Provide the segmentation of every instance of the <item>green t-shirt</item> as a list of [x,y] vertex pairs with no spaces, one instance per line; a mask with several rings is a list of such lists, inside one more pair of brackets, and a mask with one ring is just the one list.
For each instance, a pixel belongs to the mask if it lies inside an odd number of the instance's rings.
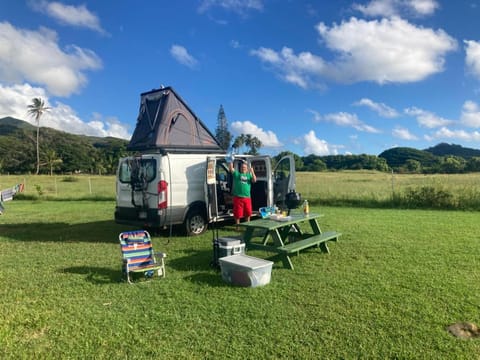
[[252,180],[252,175],[250,172],[244,173],[238,172],[240,171],[235,170],[232,175],[233,175],[233,194],[234,196],[243,197],[250,197],[251,186]]

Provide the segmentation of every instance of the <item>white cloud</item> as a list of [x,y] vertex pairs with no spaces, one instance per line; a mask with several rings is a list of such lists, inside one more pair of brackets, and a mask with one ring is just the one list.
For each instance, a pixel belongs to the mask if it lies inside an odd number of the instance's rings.
[[235,49],[241,48],[242,47],[239,41],[237,40],[231,40],[230,42],[230,46]]
[[203,0],[200,5],[198,9],[199,13],[203,13],[210,9],[215,7],[219,7],[225,10],[234,12],[240,14],[244,15],[247,11],[254,10],[259,11],[263,10],[263,0]]
[[411,133],[410,132],[408,129],[400,127],[395,127],[397,128],[393,129],[392,134],[394,137],[399,138],[403,140],[418,140],[418,137]]
[[196,67],[198,63],[198,62],[193,56],[189,54],[187,49],[184,46],[173,44],[170,50],[170,53],[175,60],[184,65],[192,69]]
[[421,15],[430,15],[434,13],[439,7],[438,1],[434,0],[406,0],[406,4],[418,14]]
[[476,142],[480,141],[480,132],[476,131],[472,132],[468,132],[464,130],[451,130],[445,127],[439,128],[439,130],[432,134],[425,137],[429,140],[447,139],[451,140],[472,141],[476,141]]
[[75,6],[71,5],[67,5],[54,1],[49,2],[44,0],[42,1],[30,1],[30,6],[36,11],[44,13],[62,23],[67,25],[84,28],[96,31],[103,34],[106,34],[105,30],[101,27],[99,18],[84,5]]
[[351,83],[365,81],[372,81],[380,84],[391,83],[407,83],[420,81],[443,70],[446,52],[456,50],[457,42],[442,30],[433,30],[416,26],[400,18],[367,21],[354,18],[329,27],[323,23],[319,23],[316,28],[321,38],[321,43],[334,53],[333,61],[329,62],[320,57],[308,52],[295,53],[291,48],[285,47],[279,52],[265,47],[250,51],[251,55],[258,57],[263,63],[267,65],[285,81],[292,83],[303,88],[315,88],[323,86],[323,82],[327,80],[343,83]]
[[480,109],[477,103],[476,103],[472,101],[466,101],[463,105],[462,109],[461,118],[460,120],[463,125],[470,127],[479,128],[480,126]]
[[274,72],[284,81],[298,86],[305,89],[312,87],[324,87],[320,84],[315,84],[313,77],[317,77],[328,72],[327,65],[321,58],[308,52],[303,52],[297,55],[294,54],[292,48],[284,47],[279,53],[272,49],[262,47],[256,50],[252,50],[250,54],[259,58],[265,64],[272,66]]
[[35,119],[28,114],[27,107],[32,101],[33,97],[40,97],[45,101],[45,105],[52,108],[43,114],[40,121],[40,126],[48,127],[74,134],[103,137],[109,136],[126,139],[130,139],[131,135],[128,130],[128,126],[122,123],[114,117],[104,117],[98,113],[92,114],[92,119],[85,121],[80,118],[71,107],[58,101],[52,105],[45,90],[28,84],[16,85],[9,87],[0,84],[0,118],[9,116],[29,122],[36,126]]
[[476,78],[480,80],[480,42],[474,41],[470,41],[466,40],[464,41],[465,45],[466,57],[466,64],[467,68]]
[[397,111],[383,103],[379,103],[375,102],[370,99],[366,98],[362,98],[362,99],[354,103],[355,106],[365,106],[369,108],[377,113],[381,116],[383,117],[390,118],[398,117],[399,115]]
[[418,124],[422,127],[430,128],[434,128],[448,125],[453,123],[453,121],[441,117],[431,112],[421,109],[414,107],[405,109],[405,113],[410,116],[416,117]]
[[390,16],[397,15],[398,9],[396,5],[397,1],[393,0],[373,0],[364,5],[360,4],[354,3],[352,7],[366,16],[384,16],[388,17]]
[[322,115],[317,112],[313,110],[306,110],[312,114],[313,114],[315,122],[319,122],[323,121],[333,123],[336,125],[344,127],[352,127],[359,131],[371,133],[380,133],[381,131],[371,126],[366,124],[359,120],[357,115],[345,112],[332,113],[324,115]]
[[269,130],[267,131],[261,128],[249,121],[243,121],[245,122],[238,121],[234,121],[231,125],[232,132],[236,135],[245,134],[250,134],[258,138],[262,143],[262,147],[279,147],[283,145],[278,139],[275,133]]
[[334,24],[330,29],[322,23],[317,26],[317,30],[324,40],[327,47],[340,54],[334,66],[334,76],[340,81],[373,81],[381,84],[392,82],[406,83],[419,81],[435,73],[443,71],[444,57],[446,53],[455,49],[457,45],[456,41],[442,30],[436,31],[416,26],[400,18],[385,19],[372,21],[359,20],[352,17],[348,22],[343,22],[339,25]]
[[66,48],[66,51],[61,50],[58,45],[57,35],[54,31],[43,28],[37,31],[17,29],[7,22],[0,22],[0,81],[7,83],[20,83],[26,81],[45,86],[50,93],[57,96],[68,96],[79,91],[88,81],[83,71],[90,70],[96,70],[102,67],[101,61],[93,51],[72,45]]
[[315,132],[312,130],[307,133],[307,134],[303,136],[304,144],[304,153],[308,155],[311,154],[321,156],[329,155],[333,152],[330,148],[328,143],[324,140],[317,138]]
[[366,16],[375,17],[379,16],[384,17],[399,16],[403,14],[407,15],[411,14],[415,16],[421,16],[432,15],[439,6],[438,2],[435,0],[371,0],[371,1],[365,4],[366,5],[354,3],[352,7]]

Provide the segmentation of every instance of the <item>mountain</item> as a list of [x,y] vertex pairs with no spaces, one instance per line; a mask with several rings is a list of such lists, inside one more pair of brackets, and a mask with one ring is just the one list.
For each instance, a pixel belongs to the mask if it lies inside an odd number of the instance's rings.
[[[41,169],[42,173],[48,173],[53,163],[57,164],[54,171],[63,173],[79,172],[94,173],[114,173],[119,157],[126,155],[127,140],[110,137],[97,137],[72,134],[41,126],[39,138],[41,161],[43,165]],[[26,173],[33,172],[36,165],[36,127],[24,121],[10,117],[0,118],[0,155],[0,173]]]
[[421,166],[433,166],[438,160],[436,156],[431,153],[427,151],[406,147],[396,147],[385,151],[380,154],[379,157],[385,158],[386,161],[390,168],[398,168],[404,166],[408,160],[413,160],[417,161],[423,165]]
[[449,144],[445,143],[441,143],[435,146],[424,150],[436,156],[447,156],[449,155],[454,156],[458,156],[467,159],[474,157],[480,157],[480,150],[476,149],[463,147],[461,145]]

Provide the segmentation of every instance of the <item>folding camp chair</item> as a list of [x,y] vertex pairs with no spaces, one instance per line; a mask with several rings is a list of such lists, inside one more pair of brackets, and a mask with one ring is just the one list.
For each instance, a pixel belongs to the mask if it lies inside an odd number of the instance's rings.
[[153,250],[150,235],[146,230],[137,230],[136,231],[124,232],[120,233],[119,238],[121,249],[123,262],[122,269],[124,275],[129,283],[132,283],[130,273],[143,273],[146,278],[152,278],[155,272],[157,272],[158,276],[165,277],[165,272],[164,259],[167,255],[164,253],[154,253]]

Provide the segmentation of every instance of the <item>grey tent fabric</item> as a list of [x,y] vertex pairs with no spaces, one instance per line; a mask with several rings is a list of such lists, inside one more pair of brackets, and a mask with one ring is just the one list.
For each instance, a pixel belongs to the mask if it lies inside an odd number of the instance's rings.
[[150,91],[141,94],[140,108],[135,129],[127,149],[134,151],[157,150],[167,152],[194,152],[217,153],[224,152],[215,137],[174,90],[170,87],[166,87],[159,89]]

